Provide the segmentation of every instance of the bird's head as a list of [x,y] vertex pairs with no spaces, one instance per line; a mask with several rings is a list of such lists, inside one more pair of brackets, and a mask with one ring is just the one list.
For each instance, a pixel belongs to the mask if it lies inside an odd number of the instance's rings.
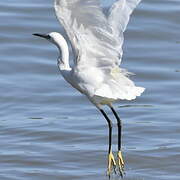
[[64,40],[63,36],[59,33],[55,32],[53,32],[46,34],[35,33],[32,35],[37,36],[43,38],[49,41],[57,46],[59,43],[60,45],[60,41],[64,41]]
[[70,69],[69,64],[69,54],[68,45],[66,41],[63,36],[59,33],[55,32],[52,32],[48,34],[44,34],[36,33],[32,35],[36,36],[46,39],[52,43],[56,45],[59,50],[60,56],[59,54],[58,60],[58,64],[59,62],[62,66],[62,69],[67,68],[65,69]]

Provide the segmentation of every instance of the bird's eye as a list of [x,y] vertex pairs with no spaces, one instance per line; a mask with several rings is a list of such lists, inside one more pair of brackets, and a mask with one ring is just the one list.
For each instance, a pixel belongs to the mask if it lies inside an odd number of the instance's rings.
[[48,34],[46,38],[49,40],[51,39],[51,36],[49,35]]

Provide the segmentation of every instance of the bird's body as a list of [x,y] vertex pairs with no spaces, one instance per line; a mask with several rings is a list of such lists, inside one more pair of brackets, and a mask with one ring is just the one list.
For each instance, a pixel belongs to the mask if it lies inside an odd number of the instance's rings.
[[113,5],[109,11],[109,16],[106,16],[103,12],[99,0],[55,0],[55,9],[58,19],[65,29],[71,44],[74,54],[74,65],[70,67],[69,58],[69,50],[67,42],[63,36],[56,32],[49,33],[48,35],[34,34],[34,35],[46,38],[57,46],[61,54],[58,59],[58,66],[62,75],[66,81],[83,94],[99,109],[107,121],[109,126],[109,149],[108,170],[108,174],[110,174],[112,165],[116,165],[111,147],[111,138],[112,128],[111,121],[103,110],[101,105],[108,105],[111,109],[117,120],[118,124],[118,165],[121,175],[124,164],[121,153],[121,121],[112,106],[112,102],[119,100],[132,100],[141,95],[145,88],[135,86],[134,82],[128,78],[129,74],[127,71],[119,67],[122,59],[122,45],[124,40],[123,33],[125,30],[129,20],[130,15],[140,0],[117,0]]
[[130,100],[134,99],[141,94],[144,90],[144,88],[136,87],[132,81],[127,77],[129,72],[127,72],[116,65],[110,68],[102,68],[94,66],[74,66],[71,68],[69,64],[69,52],[68,45],[65,39],[58,33],[54,32],[50,34],[54,41],[55,41],[58,48],[61,52],[61,58],[58,58],[58,66],[63,77],[68,82],[75,88],[79,91],[87,96],[92,103],[99,107],[104,104],[110,104],[115,101],[120,100]]
[[95,67],[85,68],[85,67],[81,69],[75,68],[70,68],[66,70],[64,68],[62,71],[60,66],[60,70],[62,75],[67,82],[68,82],[75,88],[79,91],[87,96],[92,103],[99,107],[106,104],[109,105],[113,102],[119,100],[130,100],[134,99],[141,94],[144,90],[144,88],[138,87],[136,87],[132,81],[122,72],[120,68],[115,68],[106,74],[102,71]]

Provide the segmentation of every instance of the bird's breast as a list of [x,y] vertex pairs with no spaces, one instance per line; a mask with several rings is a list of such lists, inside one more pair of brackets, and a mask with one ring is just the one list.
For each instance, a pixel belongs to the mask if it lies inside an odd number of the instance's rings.
[[80,69],[75,69],[73,73],[73,83],[85,94],[89,96],[93,96],[97,88],[99,88],[101,84],[102,84],[104,79],[103,78],[103,74],[99,69],[94,67],[89,67],[91,68],[85,68],[78,70]]

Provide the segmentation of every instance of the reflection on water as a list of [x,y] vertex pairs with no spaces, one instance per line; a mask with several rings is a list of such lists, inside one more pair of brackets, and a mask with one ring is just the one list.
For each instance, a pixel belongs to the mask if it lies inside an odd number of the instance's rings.
[[147,105],[143,104],[145,105],[141,104],[142,105],[135,104],[137,105],[122,105],[117,107],[122,108],[130,108],[128,107],[132,108],[130,107],[135,108],[149,108],[154,106],[152,105]]
[[35,120],[42,119],[44,118],[38,117],[31,117],[28,119],[34,119]]
[[[0,52],[0,86],[1,101],[0,122],[0,180],[34,180],[85,179],[108,180],[105,175],[107,150],[108,131],[106,122],[99,112],[88,102],[86,98],[71,88],[60,75],[56,65],[57,51],[54,46],[32,37],[31,33],[40,32],[45,33],[53,31],[62,31],[55,17],[52,0],[31,0],[26,2],[22,0],[7,1],[0,1],[0,16],[4,19],[1,23],[0,36],[1,41]],[[179,91],[180,87],[179,74],[179,32],[180,26],[178,14],[180,2],[176,0],[171,1],[151,0],[144,0],[134,12],[125,35],[124,54],[122,67],[136,74],[133,78],[137,85],[145,87],[146,91],[142,96],[131,102],[124,101],[116,104],[118,112],[123,122],[123,150],[126,163],[126,175],[125,180],[179,180],[180,174],[179,162],[180,142],[179,114],[180,104]],[[115,124],[113,140],[117,137]],[[113,142],[115,151],[118,145]]]

